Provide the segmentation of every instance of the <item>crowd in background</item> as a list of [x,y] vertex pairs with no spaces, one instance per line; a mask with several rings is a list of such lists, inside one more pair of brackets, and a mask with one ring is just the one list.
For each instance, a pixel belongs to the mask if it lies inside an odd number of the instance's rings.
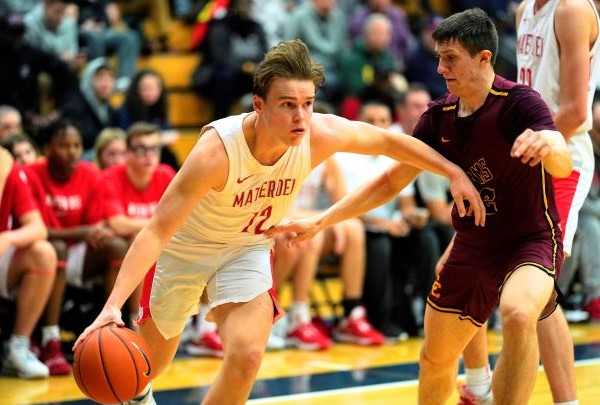
[[[317,96],[316,112],[337,114],[410,135],[429,102],[446,92],[446,85],[437,72],[437,59],[431,34],[443,17],[472,6],[483,7],[496,22],[501,37],[495,72],[509,79],[516,79],[514,1],[375,0],[143,0],[123,1],[93,0],[0,0],[0,142],[18,162],[9,173],[2,199],[19,184],[31,191],[26,198],[37,204],[49,243],[27,255],[57,266],[44,273],[30,259],[12,282],[13,291],[0,291],[0,330],[4,345],[3,368],[24,377],[67,374],[71,371],[60,336],[60,330],[79,333],[95,316],[114,281],[129,243],[149,218],[180,163],[170,147],[179,137],[169,121],[169,104],[164,80],[157,71],[136,68],[140,57],[169,51],[168,26],[177,19],[193,26],[190,52],[197,52],[202,60],[188,81],[199,97],[210,102],[214,119],[251,109],[249,98],[254,70],[268,49],[280,41],[299,37],[307,44],[314,58],[325,67],[327,80]],[[448,184],[444,178],[424,172],[395,199],[360,218],[346,221],[322,232],[311,241],[293,247],[276,239],[275,289],[290,281],[293,299],[287,317],[275,327],[269,343],[270,348],[296,347],[308,350],[326,350],[334,340],[364,345],[381,345],[421,334],[423,308],[434,278],[436,263],[453,235]],[[559,282],[571,321],[600,321],[600,259],[594,252],[600,242],[600,99],[594,104],[592,137],[597,165],[592,188],[581,213],[574,248]],[[340,154],[319,165],[308,178],[290,215],[305,215],[325,208],[392,164],[387,157]],[[316,318],[311,310],[310,288],[326,267],[340,277],[342,288],[341,311],[335,322]],[[221,355],[222,347],[215,325],[203,320],[207,309],[201,304],[200,314],[185,331],[184,350],[193,355]],[[27,215],[15,196],[12,225],[1,224],[0,254],[8,250],[8,234],[19,227],[35,229],[39,221]],[[141,285],[122,313],[133,328]],[[27,307],[26,297],[34,297],[40,304],[36,311]],[[114,103],[115,93],[123,95],[120,105]]]

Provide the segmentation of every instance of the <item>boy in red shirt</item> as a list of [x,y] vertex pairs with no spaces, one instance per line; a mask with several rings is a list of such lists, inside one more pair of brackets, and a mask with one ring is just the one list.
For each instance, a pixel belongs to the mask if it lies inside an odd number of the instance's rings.
[[127,246],[124,240],[118,237],[103,223],[94,221],[92,201],[96,200],[97,185],[101,174],[99,170],[91,164],[80,160],[82,152],[82,143],[80,134],[77,128],[68,122],[60,120],[53,123],[41,133],[45,146],[46,159],[27,167],[28,173],[42,191],[37,194],[38,200],[42,198],[48,212],[46,222],[49,229],[49,239],[56,250],[59,261],[56,279],[46,310],[45,325],[42,329],[42,360],[49,366],[51,376],[68,374],[71,368],[60,349],[59,322],[66,283],[81,287],[86,281],[98,276],[108,277],[111,273],[111,269],[118,269]]
[[47,377],[49,373],[48,367],[37,359],[30,349],[30,336],[43,311],[51,291],[55,276],[56,262],[56,254],[46,239],[47,232],[34,198],[31,194],[27,176],[20,166],[12,163],[12,159],[7,159],[6,151],[0,148],[0,182],[2,186],[0,206],[0,296],[6,299],[16,299],[16,319],[12,335],[5,345],[6,356],[2,364],[2,373],[13,374],[23,378],[34,378]]

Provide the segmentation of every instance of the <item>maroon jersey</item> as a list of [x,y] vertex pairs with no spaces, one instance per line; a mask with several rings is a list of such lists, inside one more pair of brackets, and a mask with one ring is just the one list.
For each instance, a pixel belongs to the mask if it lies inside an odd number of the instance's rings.
[[556,246],[561,240],[558,217],[554,201],[551,178],[540,165],[531,167],[510,156],[510,152],[515,139],[526,129],[539,130],[555,128],[550,111],[537,92],[497,76],[483,106],[468,117],[458,117],[459,101],[457,97],[448,94],[433,102],[421,118],[414,132],[414,136],[422,140],[465,171],[479,191],[486,208],[486,227],[475,227],[473,217],[460,218],[455,207],[452,213],[454,227],[457,231],[457,239],[484,251],[496,250],[500,247],[512,246],[522,241],[537,239],[548,239]]

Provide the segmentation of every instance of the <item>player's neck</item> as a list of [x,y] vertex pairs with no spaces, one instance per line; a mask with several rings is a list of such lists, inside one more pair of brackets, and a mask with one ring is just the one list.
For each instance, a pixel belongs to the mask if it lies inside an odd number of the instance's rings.
[[268,166],[275,164],[287,150],[288,146],[278,140],[278,138],[271,133],[273,129],[268,127],[258,119],[258,115],[254,112],[254,116],[244,121],[243,129],[245,138],[250,151],[256,160],[263,165]]
[[477,80],[473,81],[471,85],[471,90],[468,94],[460,96],[459,105],[459,116],[467,116],[472,114],[484,104],[487,97],[495,79],[495,74],[492,69],[484,74]]

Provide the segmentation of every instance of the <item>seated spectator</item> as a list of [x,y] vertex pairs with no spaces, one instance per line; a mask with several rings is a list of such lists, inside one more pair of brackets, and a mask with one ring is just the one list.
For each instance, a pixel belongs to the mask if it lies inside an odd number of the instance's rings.
[[[118,9],[122,12],[126,19],[137,32],[139,36],[147,43],[143,46],[151,52],[169,52],[169,46],[168,37],[171,20],[170,4],[169,0],[117,0]],[[145,20],[149,20],[152,26],[152,30],[145,30],[142,24]]]
[[267,50],[267,44],[264,32],[259,23],[252,19],[250,12],[251,0],[232,0],[229,12],[224,18],[212,22],[208,30],[204,46],[204,60],[195,73],[192,81],[194,86],[201,96],[210,99],[214,105],[214,118],[221,118],[227,116],[233,104],[243,95],[251,92],[253,83],[253,74],[258,64],[262,59]]
[[0,266],[0,296],[5,299],[16,299],[16,319],[11,337],[5,344],[5,356],[2,366],[2,372],[22,378],[40,378],[49,376],[48,367],[37,359],[30,349],[30,337],[43,312],[49,297],[55,276],[56,266],[56,255],[50,244],[45,240],[47,233],[38,207],[31,193],[26,176],[18,164],[13,164],[6,151],[2,149],[0,153],[0,182],[1,186],[0,219],[0,239],[2,243]]
[[[343,292],[342,304],[344,311],[343,318],[334,330],[333,335],[338,341],[363,345],[379,345],[383,343],[383,336],[368,323],[365,309],[362,304],[365,257],[364,227],[359,219],[349,219],[324,230],[318,234],[310,241],[294,246],[288,246],[285,235],[278,237],[275,248],[274,285],[281,286],[293,272],[293,296],[294,302],[290,311],[287,338],[289,343],[303,350],[326,350],[331,344],[330,339],[312,324],[310,314],[309,293],[321,258],[333,255],[339,257]],[[319,190],[324,189],[331,201],[338,201],[345,192],[345,186],[335,159],[329,159],[314,169],[304,183],[294,204],[293,216],[302,216],[314,213],[318,208]]]
[[63,109],[63,113],[64,117],[72,121],[79,128],[83,142],[83,148],[86,153],[86,157],[91,159],[93,151],[92,151],[96,138],[103,129],[111,126],[115,126],[116,121],[115,112],[110,103],[110,97],[113,93],[115,81],[113,72],[104,58],[99,58],[90,62],[83,71],[79,91]]
[[290,19],[290,3],[286,0],[260,0],[260,8],[254,3],[253,12],[253,18],[259,23],[260,23],[266,35],[268,46],[272,47],[276,45],[280,42],[286,39],[285,33],[286,27],[289,23]]
[[[97,187],[101,202],[101,209],[95,213],[101,213],[101,217],[94,220],[104,220],[114,233],[130,243],[135,236],[149,221],[162,195],[175,173],[169,166],[160,164],[160,133],[158,127],[148,123],[139,122],[132,125],[128,131],[127,138],[127,150],[124,164],[113,166],[105,170]],[[129,300],[129,313],[132,320],[138,315],[142,286],[140,284]],[[107,275],[106,282],[107,291],[111,290],[118,273],[118,268],[112,267]],[[150,272],[147,280],[152,281],[153,272]],[[124,249],[121,257],[115,259],[120,262],[125,254]]]
[[116,119],[119,127],[126,129],[130,127],[133,123],[142,121],[150,123],[159,127],[161,136],[161,145],[163,145],[161,156],[162,162],[168,164],[175,169],[179,168],[176,156],[168,147],[177,141],[179,136],[178,132],[171,129],[168,114],[168,95],[162,78],[156,71],[149,69],[145,69],[140,71],[135,75],[127,92],[125,100],[123,104],[116,112]]
[[76,77],[70,70],[67,64],[51,54],[33,47],[26,43],[23,39],[25,28],[21,17],[14,15],[0,16],[0,54],[2,54],[2,63],[0,63],[0,105],[9,105],[20,111],[24,120],[23,126],[30,130],[36,130],[41,123],[47,119],[47,115],[42,114],[41,102],[42,98],[38,78],[41,73],[47,74],[50,79],[52,86],[50,96],[55,108],[61,108],[71,96],[76,87]]
[[285,26],[286,30],[285,35],[286,39],[300,39],[305,42],[315,60],[324,66],[327,80],[321,91],[325,100],[329,102],[338,101],[341,82],[339,74],[339,60],[347,46],[347,30],[346,17],[336,4],[336,0],[306,0],[292,11],[290,17]]
[[386,16],[390,22],[391,28],[390,50],[394,57],[401,71],[404,69],[405,63],[407,58],[414,46],[415,41],[412,34],[405,14],[403,10],[397,6],[393,4],[392,0],[367,0],[365,6],[359,8],[350,20],[350,33],[352,38],[356,40],[364,33],[369,17],[374,14],[381,14]]
[[74,71],[78,71],[82,67],[85,62],[85,57],[79,53],[78,42],[78,28],[76,19],[73,13],[72,7],[69,8],[66,1],[62,0],[43,0],[33,9],[24,16],[24,22],[26,27],[25,40],[31,45],[56,56],[70,65]]
[[343,85],[343,91],[346,96],[359,96],[363,90],[374,82],[376,69],[387,74],[394,71],[398,75],[397,63],[390,49],[392,27],[388,18],[381,14],[374,14],[369,16],[364,28],[362,39],[357,40],[352,50],[343,57],[340,73]]
[[[49,233],[48,238],[56,250],[59,262],[57,274],[46,310],[42,335],[42,360],[49,366],[51,376],[70,373],[70,367],[60,349],[59,332],[59,323],[65,289],[66,285],[82,288],[96,278],[104,279],[104,285],[109,286],[113,276],[118,270],[127,246],[124,240],[116,236],[113,231],[102,223],[92,221],[99,199],[96,195],[101,172],[93,165],[80,160],[82,151],[82,141],[78,129],[68,122],[59,120],[53,123],[43,131],[41,135],[45,145],[46,159],[29,166],[27,173],[29,178],[44,193],[35,195],[48,213],[46,220]],[[106,293],[111,292],[107,286]]]
[[567,292],[577,269],[579,272],[585,298],[584,310],[588,312],[590,321],[600,321],[600,257],[597,252],[600,241],[600,100],[593,104],[593,127],[590,133],[594,145],[595,169],[591,188],[579,214],[579,223],[571,255],[564,265],[559,278],[559,286],[563,292]]
[[38,158],[38,151],[36,146],[30,138],[25,133],[20,133],[10,137],[2,143],[10,152],[18,163],[22,165],[28,165],[34,163]]
[[14,14],[23,15],[30,11],[38,5],[40,0],[4,0],[0,2],[0,15],[5,15]]
[[438,62],[435,47],[435,42],[433,39],[432,34],[442,19],[440,17],[434,16],[429,19],[421,30],[420,39],[415,48],[408,57],[404,74],[409,82],[418,82],[424,84],[431,95],[434,99],[444,95],[447,91],[446,83],[441,75],[437,73]]
[[16,108],[6,105],[2,105],[0,108],[0,141],[4,141],[12,136],[22,132],[22,118],[20,112]]
[[113,52],[117,55],[116,88],[120,91],[125,91],[128,87],[136,69],[137,62],[140,52],[140,42],[138,34],[130,29],[122,19],[121,12],[118,5],[112,1],[106,0],[94,1],[84,0],[80,2],[79,20],[80,26],[80,35],[89,60],[107,56],[109,52]]
[[106,128],[100,132],[94,147],[96,160],[96,163],[101,170],[104,170],[113,166],[125,163],[126,155],[126,134],[121,128]]

